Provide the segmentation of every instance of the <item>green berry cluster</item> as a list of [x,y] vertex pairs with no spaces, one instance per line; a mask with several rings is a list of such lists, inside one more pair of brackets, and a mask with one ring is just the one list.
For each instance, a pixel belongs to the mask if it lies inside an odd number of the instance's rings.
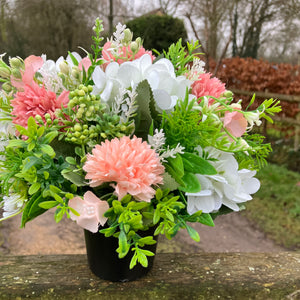
[[65,128],[67,128],[65,135],[65,141],[81,145],[93,145],[101,142],[101,140],[114,138],[132,134],[134,127],[134,123],[122,123],[120,120],[120,116],[107,112],[107,108],[105,104],[101,103],[100,96],[91,94],[93,87],[89,85],[87,86],[80,84],[75,90],[71,91],[69,96],[70,100],[67,108],[63,109],[60,114],[65,120]]
[[127,135],[131,135],[134,130],[134,124],[132,123],[120,123],[120,117],[117,115],[111,115],[107,113],[102,114],[102,119],[99,120],[99,125],[101,130],[100,134],[102,138],[107,139],[111,139],[115,137],[121,137]]

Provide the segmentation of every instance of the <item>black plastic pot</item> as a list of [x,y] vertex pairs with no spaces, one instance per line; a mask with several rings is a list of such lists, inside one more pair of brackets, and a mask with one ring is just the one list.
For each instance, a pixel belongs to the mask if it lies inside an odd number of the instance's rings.
[[[114,237],[105,237],[105,235],[99,232],[93,233],[87,230],[84,230],[88,262],[88,263],[91,270],[95,275],[102,279],[113,281],[119,281],[123,282],[135,280],[146,275],[151,270],[155,256],[148,256],[148,268],[143,267],[138,263],[133,269],[129,269],[130,262],[133,255],[133,251],[129,250],[128,254],[124,258],[120,259],[116,250],[118,247],[118,239]],[[156,228],[152,227],[146,231],[139,231],[138,234],[143,237],[153,235]],[[147,245],[143,248],[156,253],[156,244],[152,245]]]

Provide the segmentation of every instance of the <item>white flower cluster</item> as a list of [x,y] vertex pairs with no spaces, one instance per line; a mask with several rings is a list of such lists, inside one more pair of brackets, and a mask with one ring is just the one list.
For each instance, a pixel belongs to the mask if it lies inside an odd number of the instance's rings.
[[109,63],[104,72],[98,65],[95,69],[92,76],[95,85],[93,93],[100,94],[101,99],[110,105],[119,92],[120,88],[128,89],[129,88],[135,89],[140,82],[146,79],[151,87],[152,89],[154,98],[159,109],[164,110],[171,110],[175,105],[177,100],[185,98],[186,89],[190,87],[191,81],[184,76],[178,76],[176,77],[173,65],[170,60],[164,58],[159,60],[153,64],[150,55],[145,54],[141,57],[133,61],[126,62],[120,65],[116,62]]
[[187,210],[190,215],[200,210],[205,213],[216,212],[224,205],[235,211],[239,211],[240,209],[239,204],[253,199],[250,195],[258,191],[260,184],[259,180],[253,177],[256,173],[256,171],[251,171],[247,169],[238,170],[238,163],[232,153],[227,153],[210,147],[203,149],[209,154],[209,158],[215,158],[210,163],[214,166],[218,173],[217,175],[204,175],[198,174],[196,175],[202,187],[201,191],[197,193],[186,193],[188,200]]

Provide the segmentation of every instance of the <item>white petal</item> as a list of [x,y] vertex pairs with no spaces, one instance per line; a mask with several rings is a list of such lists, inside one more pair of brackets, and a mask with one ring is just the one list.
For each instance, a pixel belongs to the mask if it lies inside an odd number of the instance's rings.
[[171,61],[165,58],[161,58],[163,59],[159,59],[154,65],[163,65],[168,71],[172,77],[175,77],[174,67]]
[[116,62],[110,62],[112,63],[108,64],[105,70],[106,76],[110,78],[115,78],[117,75],[119,68],[119,64]]
[[166,91],[156,89],[158,90],[153,90],[153,95],[157,105],[160,109],[165,110],[169,110],[173,108],[176,104],[177,99],[171,97]]
[[106,85],[103,91],[100,96],[101,98],[104,102],[108,102],[108,101],[110,98],[113,87],[113,85],[112,81],[109,80]]
[[96,67],[92,75],[92,80],[93,78],[94,83],[97,87],[98,89],[102,90],[104,87],[106,83],[106,78],[105,74],[99,66],[96,66]]
[[118,71],[118,78],[124,87],[126,88],[130,87],[132,83],[137,83],[141,81],[141,75],[138,69],[139,68],[137,68],[131,64],[123,63],[120,67]]
[[[214,198],[213,196],[188,196],[188,203],[191,201],[196,209],[196,211],[202,210],[203,213],[209,213],[213,211],[215,207],[215,203]],[[188,213],[190,213],[189,210]]]

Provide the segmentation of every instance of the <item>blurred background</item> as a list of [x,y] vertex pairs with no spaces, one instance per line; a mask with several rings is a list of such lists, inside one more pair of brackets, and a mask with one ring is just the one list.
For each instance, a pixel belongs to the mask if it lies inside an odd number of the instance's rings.
[[66,57],[69,51],[75,51],[85,56],[83,49],[90,51],[92,28],[97,17],[103,20],[105,30],[104,37],[110,36],[118,22],[125,24],[135,33],[134,38],[141,35],[146,49],[155,49],[161,52],[181,37],[184,42],[199,39],[201,46],[201,58],[206,62],[206,70],[221,79],[229,90],[233,91],[237,100],[242,99],[246,107],[255,92],[257,101],[253,105],[253,109],[265,98],[276,98],[280,100],[283,110],[274,124],[264,123],[257,129],[266,135],[266,141],[271,143],[274,151],[269,160],[269,164],[257,175],[263,186],[241,215],[251,222],[252,226],[279,245],[291,250],[300,250],[300,124],[300,2],[296,0],[180,0],[57,0],[0,0],[0,53],[6,53],[4,60],[14,56],[25,58],[32,54],[38,55],[46,54],[48,59],[56,60],[60,56]]

